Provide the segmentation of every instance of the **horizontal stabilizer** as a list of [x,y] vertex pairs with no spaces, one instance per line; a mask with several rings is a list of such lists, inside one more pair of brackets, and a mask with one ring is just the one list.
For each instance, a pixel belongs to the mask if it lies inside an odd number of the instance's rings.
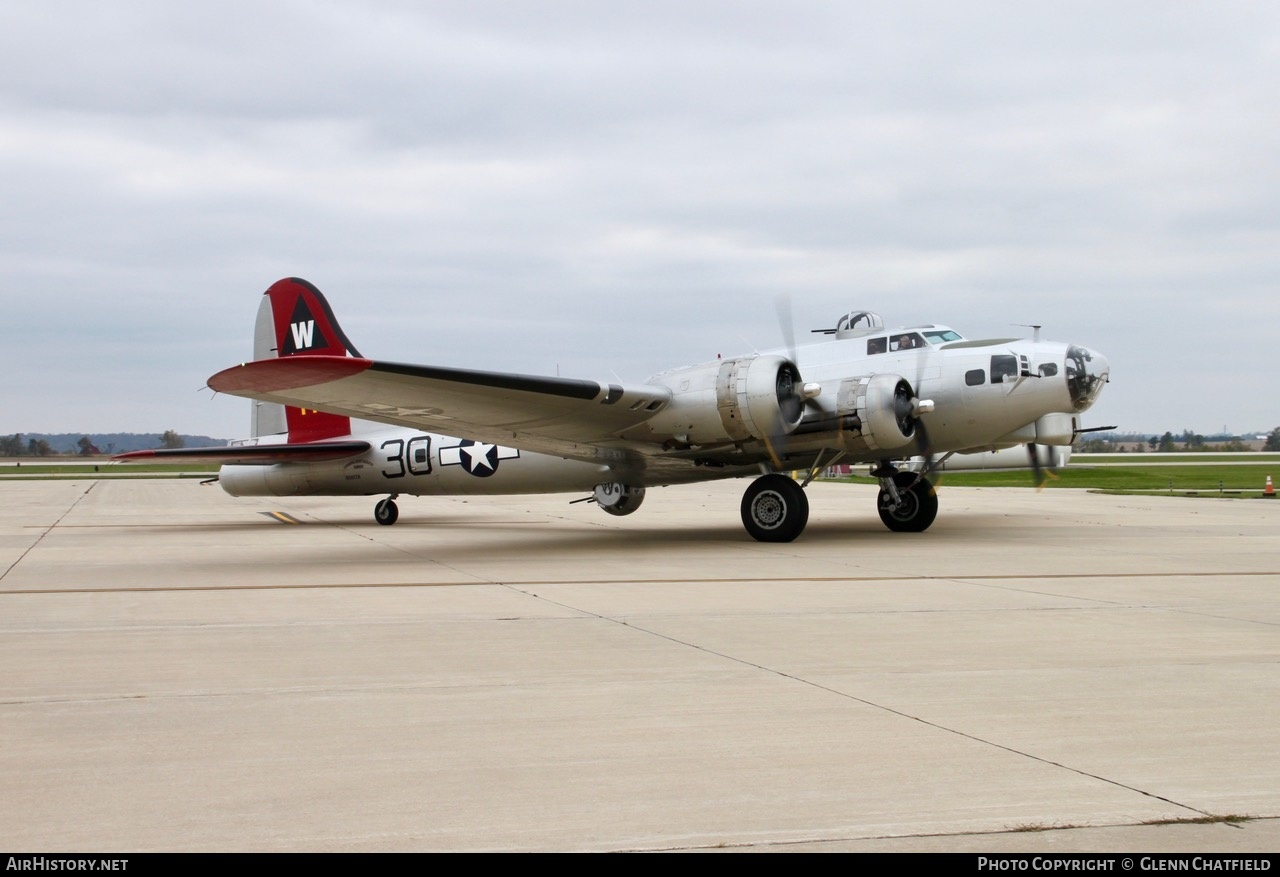
[[345,441],[194,448],[140,450],[112,456],[113,462],[133,463],[144,462],[185,462],[218,463],[225,465],[268,465],[285,462],[322,462],[338,460],[363,453],[371,447],[367,441]]

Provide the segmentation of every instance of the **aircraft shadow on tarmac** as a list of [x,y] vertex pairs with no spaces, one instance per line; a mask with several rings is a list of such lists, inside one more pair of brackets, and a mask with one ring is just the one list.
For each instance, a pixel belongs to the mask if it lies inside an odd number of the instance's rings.
[[[838,517],[827,520],[814,516],[800,541],[771,546],[750,539],[734,519],[690,525],[687,521],[668,527],[629,527],[575,520],[565,522],[542,510],[538,512],[457,516],[425,514],[403,518],[393,529],[380,526],[361,513],[345,517],[323,517],[298,509],[285,510],[291,521],[274,520],[268,512],[259,512],[241,522],[221,522],[210,524],[167,524],[157,527],[157,534],[202,533],[219,532],[234,535],[237,542],[262,534],[264,542],[273,541],[280,528],[335,528],[359,537],[359,543],[343,544],[328,540],[322,545],[298,546],[312,562],[327,558],[338,564],[366,560],[369,542],[433,560],[475,556],[477,552],[516,553],[530,558],[583,551],[616,551],[625,554],[648,554],[655,551],[691,551],[736,546],[756,552],[780,548],[789,555],[804,554],[806,546],[827,548],[835,546],[879,552],[910,546],[940,551],[959,544],[971,545],[976,537],[1008,544],[1011,516],[970,511],[939,522],[926,533],[896,533],[885,529],[877,517]],[[294,549],[278,548],[280,558],[287,557]],[[460,542],[457,535],[465,532],[468,538]]]

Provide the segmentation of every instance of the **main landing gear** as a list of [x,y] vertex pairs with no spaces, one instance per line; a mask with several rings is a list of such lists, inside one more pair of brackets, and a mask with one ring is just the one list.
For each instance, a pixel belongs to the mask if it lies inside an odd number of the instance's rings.
[[[805,528],[809,513],[808,501],[802,485],[785,475],[774,473],[760,476],[748,486],[741,503],[742,522],[749,535],[761,542],[785,543],[795,540]],[[886,464],[871,473],[880,480],[881,488],[877,498],[877,509],[884,525],[894,532],[923,532],[933,523],[938,511],[938,499],[933,485],[927,478],[912,472],[903,472]]]
[[394,501],[398,494],[392,494],[392,495],[378,502],[375,506],[374,513],[374,517],[378,524],[389,526],[395,524],[398,519],[398,507]]
[[923,532],[933,523],[938,511],[938,499],[933,485],[924,477],[911,472],[899,472],[890,467],[882,466],[871,474],[879,478],[881,488],[877,500],[877,507],[881,520],[891,530],[897,532]]
[[798,537],[807,524],[809,509],[807,498],[801,486],[788,476],[773,473],[764,475],[752,482],[745,492],[741,504],[741,516],[745,529],[756,541],[782,543],[793,541]]

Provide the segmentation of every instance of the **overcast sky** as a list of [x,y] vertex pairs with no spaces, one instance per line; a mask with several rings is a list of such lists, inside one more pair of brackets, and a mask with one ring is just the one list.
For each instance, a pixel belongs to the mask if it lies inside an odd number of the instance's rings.
[[0,2],[0,432],[180,431],[233,439],[248,433],[248,402],[200,390],[209,374],[249,357],[259,295],[280,276],[302,276],[322,288],[363,355],[397,361],[636,381],[669,367],[782,344],[774,300],[789,295],[797,332],[827,326],[852,308],[881,312],[889,326],[938,321],[975,338],[1029,333],[1013,324],[1043,324],[1043,337],[1089,345],[1109,356],[1113,380],[1085,422],[1146,431],[1270,430],[1280,419],[1280,6],[1272,2],[553,2]]

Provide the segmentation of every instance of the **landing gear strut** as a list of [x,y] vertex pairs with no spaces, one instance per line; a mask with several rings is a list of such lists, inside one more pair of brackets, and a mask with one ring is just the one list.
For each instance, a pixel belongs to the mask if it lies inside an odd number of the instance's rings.
[[807,497],[801,487],[792,478],[776,473],[764,475],[754,481],[745,491],[741,505],[741,516],[745,529],[756,541],[781,543],[794,541],[806,527],[809,513]]
[[398,519],[398,508],[394,500],[398,495],[394,494],[380,501],[375,506],[374,513],[374,517],[378,524],[389,526],[395,524]]
[[938,512],[938,499],[933,485],[925,477],[909,472],[899,472],[891,470],[878,470],[872,474],[880,478],[881,488],[877,501],[877,508],[882,521],[891,530],[897,532],[924,532],[933,522]]

